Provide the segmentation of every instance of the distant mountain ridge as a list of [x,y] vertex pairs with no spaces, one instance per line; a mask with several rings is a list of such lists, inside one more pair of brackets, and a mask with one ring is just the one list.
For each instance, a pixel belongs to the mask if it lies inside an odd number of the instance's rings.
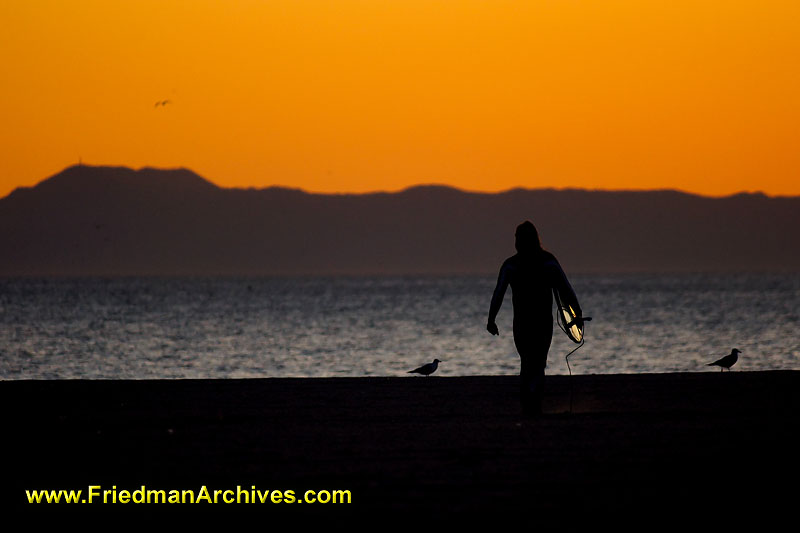
[[165,170],[77,165],[68,168],[33,187],[19,188],[0,201],[0,275],[279,275],[444,274],[495,273],[503,260],[514,253],[513,236],[515,225],[528,218],[538,226],[544,246],[555,253],[568,272],[722,272],[765,271],[800,272],[800,197],[768,197],[762,194],[740,194],[722,198],[710,198],[674,191],[612,191],[517,189],[500,193],[467,192],[444,186],[419,186],[395,193],[343,194],[315,194],[287,188],[231,189],[219,187],[186,169]]

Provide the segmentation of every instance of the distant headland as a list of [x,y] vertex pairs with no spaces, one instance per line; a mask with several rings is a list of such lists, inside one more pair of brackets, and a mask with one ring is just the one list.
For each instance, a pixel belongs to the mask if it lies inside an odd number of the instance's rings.
[[417,186],[396,193],[316,194],[288,188],[222,189],[187,169],[160,170],[74,165],[30,188],[19,188],[0,201],[0,275],[116,276],[121,275],[347,275],[492,274],[501,260],[513,253],[513,230],[518,223],[528,218],[538,226],[545,247],[556,253],[567,271],[574,273],[685,272],[800,272],[800,197],[768,197],[760,193],[711,198],[675,191],[617,191],[516,189],[500,193],[467,192],[444,186]]

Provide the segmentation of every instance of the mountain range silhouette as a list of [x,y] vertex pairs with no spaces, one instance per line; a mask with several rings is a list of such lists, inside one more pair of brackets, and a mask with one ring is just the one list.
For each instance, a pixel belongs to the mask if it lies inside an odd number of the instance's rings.
[[538,226],[544,246],[554,252],[569,273],[636,272],[800,272],[800,197],[768,197],[760,193],[711,198],[675,191],[626,191],[519,189],[498,193],[474,193],[443,186],[416,186],[397,193],[315,194],[287,188],[242,189],[221,188],[186,169],[167,170],[77,165],[66,169],[33,187],[19,188],[0,201],[0,275],[114,276],[119,275],[328,275],[493,274],[502,260],[514,253],[514,227],[528,218]]

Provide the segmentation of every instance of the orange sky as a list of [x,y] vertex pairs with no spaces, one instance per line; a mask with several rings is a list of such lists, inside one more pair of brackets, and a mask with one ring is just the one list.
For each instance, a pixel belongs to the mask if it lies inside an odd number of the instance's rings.
[[[496,191],[513,187],[674,188],[711,195],[759,190],[776,195],[800,195],[800,1],[791,0],[0,0],[0,197],[21,185],[31,185],[73,163],[190,168],[220,185],[261,187],[278,184],[318,191],[397,190],[416,183],[445,183],[472,190]],[[157,109],[153,103],[166,99],[173,102]]]

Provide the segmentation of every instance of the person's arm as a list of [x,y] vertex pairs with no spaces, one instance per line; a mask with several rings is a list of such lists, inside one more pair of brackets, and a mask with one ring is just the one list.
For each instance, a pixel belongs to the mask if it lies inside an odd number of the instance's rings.
[[509,283],[508,274],[508,266],[504,263],[500,270],[496,287],[493,294],[490,306],[487,324],[487,330],[493,335],[499,335],[499,331],[495,322],[497,315],[502,304],[503,298]]
[[547,263],[551,268],[551,277],[553,289],[558,291],[561,301],[566,304],[571,306],[579,318],[583,315],[576,295],[562,268],[557,260],[554,258]]

